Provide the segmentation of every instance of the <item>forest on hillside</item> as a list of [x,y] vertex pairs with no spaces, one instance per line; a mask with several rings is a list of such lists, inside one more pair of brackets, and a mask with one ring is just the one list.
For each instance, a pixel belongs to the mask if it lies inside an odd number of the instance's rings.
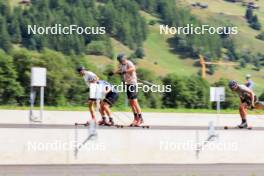
[[[144,52],[142,45],[148,36],[148,25],[145,19],[140,14],[140,9],[154,15],[159,16],[163,23],[172,26],[178,26],[190,23],[198,26],[203,23],[187,10],[179,6],[172,0],[62,0],[32,0],[29,6],[19,6],[11,7],[9,3],[5,0],[0,0],[0,76],[0,104],[27,105],[28,101],[30,76],[30,68],[33,66],[42,66],[48,68],[48,85],[46,91],[45,102],[49,105],[57,106],[64,105],[83,105],[87,99],[82,98],[87,95],[86,88],[82,81],[75,72],[75,68],[79,65],[83,65],[97,73],[102,78],[114,83],[120,82],[120,77],[108,77],[107,72],[114,66],[110,66],[103,70],[99,70],[93,65],[86,62],[86,55],[104,55],[112,59],[115,55],[110,38],[114,38],[135,51],[134,57],[141,57]],[[139,78],[162,84],[171,84],[173,88],[173,92],[156,95],[155,93],[140,93],[140,101],[145,107],[158,108],[211,108],[212,106],[208,98],[209,83],[197,76],[187,77],[180,77],[177,75],[168,75],[161,78],[154,75],[151,71],[143,69],[138,69]],[[200,54],[205,55],[207,60],[216,60],[221,57],[223,48],[231,61],[241,59],[230,36],[212,35],[207,34],[203,36],[195,35],[176,35],[171,42],[175,51],[186,57],[196,57]],[[73,24],[84,27],[89,26],[102,26],[106,27],[106,35],[29,35],[26,26],[34,24],[40,26],[51,26],[55,24],[59,24],[66,26]],[[228,91],[227,96],[227,101],[224,106],[226,108],[233,108],[237,106],[237,97]],[[259,54],[256,65],[263,68],[264,62],[264,55]],[[227,86],[227,80],[223,79],[214,84]],[[118,106],[123,106],[122,94]]]

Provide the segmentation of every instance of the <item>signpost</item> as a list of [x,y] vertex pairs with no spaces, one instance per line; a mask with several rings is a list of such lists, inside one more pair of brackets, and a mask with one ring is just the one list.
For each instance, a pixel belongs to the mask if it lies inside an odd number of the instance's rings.
[[[216,102],[217,104],[217,117],[216,126],[220,125],[219,124],[220,114],[221,106],[221,102],[224,102],[225,100],[225,88],[223,87],[210,87],[210,101],[212,102]],[[218,140],[219,135],[215,133],[215,127],[212,120],[211,122],[210,120],[209,125],[208,133],[208,137],[207,141],[213,141],[216,137]]]
[[225,88],[223,87],[210,87],[210,101],[213,102],[217,102],[217,113],[220,114],[220,110],[221,108],[220,103],[225,101]]
[[[47,71],[46,68],[36,67],[32,67],[31,70],[31,84],[30,101],[30,113],[29,118],[30,122],[42,122],[44,107],[44,87],[46,87],[46,75]],[[40,89],[40,114],[39,118],[35,117],[34,116],[33,112],[36,95],[36,87],[39,87]]]

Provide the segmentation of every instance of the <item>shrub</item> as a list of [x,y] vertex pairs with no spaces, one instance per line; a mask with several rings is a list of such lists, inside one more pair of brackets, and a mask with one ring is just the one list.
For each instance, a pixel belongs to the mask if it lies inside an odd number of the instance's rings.
[[142,59],[145,55],[144,49],[142,48],[137,48],[134,54],[136,58],[141,58]]
[[85,52],[86,54],[97,55],[102,55],[106,56],[110,58],[113,58],[113,50],[110,40],[103,41],[99,40],[100,41],[93,41],[89,44],[88,44],[86,48],[86,52]]
[[149,25],[155,25],[156,24],[156,20],[150,20],[149,23]]
[[256,36],[257,39],[262,40],[264,41],[264,32],[260,33],[260,34]]

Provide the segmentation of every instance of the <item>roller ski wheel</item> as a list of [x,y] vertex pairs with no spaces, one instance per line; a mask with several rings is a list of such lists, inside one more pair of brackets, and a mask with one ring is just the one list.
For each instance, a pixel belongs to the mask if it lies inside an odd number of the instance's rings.
[[234,127],[230,126],[224,126],[225,131],[226,130],[231,129],[238,129],[243,130],[248,129],[246,130],[251,130],[254,128],[252,126],[248,126],[243,128],[241,128],[238,126],[232,126]]

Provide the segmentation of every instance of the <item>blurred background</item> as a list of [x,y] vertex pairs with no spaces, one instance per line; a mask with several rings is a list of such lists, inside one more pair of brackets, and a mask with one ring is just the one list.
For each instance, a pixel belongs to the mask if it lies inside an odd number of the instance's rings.
[[[209,86],[226,86],[226,100],[223,104],[224,109],[235,109],[238,105],[238,97],[227,88],[227,82],[231,79],[237,80],[242,84],[246,83],[245,75],[250,74],[255,84],[254,90],[259,98],[264,101],[264,1],[258,0],[146,0],[0,0],[0,107],[29,106],[30,78],[30,69],[34,66],[47,67],[47,86],[45,92],[45,104],[52,107],[80,107],[85,106],[86,98],[88,94],[83,79],[76,74],[75,69],[78,65],[83,65],[88,69],[96,73],[101,79],[105,79],[114,84],[120,84],[120,76],[109,77],[107,73],[117,67],[116,55],[121,52],[126,54],[136,65],[139,78],[157,84],[172,84],[172,92],[163,94],[153,93],[139,93],[139,100],[143,108],[168,109],[212,109],[215,105],[209,101]],[[81,26],[106,26],[106,35],[27,35],[27,25],[49,26],[60,24],[67,26],[74,24]],[[172,26],[185,26],[190,23],[197,27],[207,23],[211,26],[237,26],[239,31],[238,35],[166,35],[160,34],[160,24]],[[202,78],[199,55],[203,55],[207,62],[222,62],[236,65],[206,65],[206,77]],[[116,108],[125,109],[125,95],[122,93]]]

